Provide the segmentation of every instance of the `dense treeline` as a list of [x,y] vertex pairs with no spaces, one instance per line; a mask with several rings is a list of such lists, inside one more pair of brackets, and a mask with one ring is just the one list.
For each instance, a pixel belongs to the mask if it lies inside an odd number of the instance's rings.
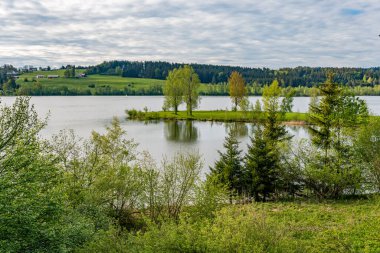
[[[331,71],[335,73],[335,81],[340,84],[346,86],[373,86],[380,83],[380,67],[370,68],[344,68],[310,67],[282,68],[278,70],[274,70],[267,68],[255,68],[232,66],[213,65],[203,64],[189,64],[199,76],[201,83],[220,83],[227,82],[229,77],[234,70],[241,73],[245,80],[252,85],[256,83],[261,86],[270,84],[273,80],[277,79],[282,87],[290,86],[295,87],[301,86],[310,87],[321,84],[325,79],[327,73]],[[135,77],[159,79],[165,79],[170,71],[181,66],[185,64],[176,63],[147,61],[143,62],[131,61],[111,61],[105,62],[98,65],[89,67],[87,74],[119,75],[126,77]]]
[[[200,91],[200,95],[211,96],[229,96],[228,83],[222,83],[218,84],[207,84],[204,89]],[[347,87],[351,92],[358,96],[380,96],[380,85],[376,85],[374,86],[363,86]],[[287,93],[291,92],[295,97],[304,96],[314,96],[318,91],[317,87],[311,87],[299,86],[297,87],[287,87],[283,90]],[[248,95],[253,96],[259,96],[263,95],[263,91],[265,86],[263,87],[257,84],[256,84],[246,86]]]

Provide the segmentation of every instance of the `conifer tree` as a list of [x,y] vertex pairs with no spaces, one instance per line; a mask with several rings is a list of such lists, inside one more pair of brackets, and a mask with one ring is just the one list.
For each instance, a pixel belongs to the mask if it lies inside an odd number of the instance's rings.
[[310,105],[309,112],[309,119],[312,123],[309,127],[310,133],[312,138],[312,142],[318,147],[322,148],[325,152],[327,157],[327,150],[331,147],[333,140],[333,127],[337,119],[337,109],[339,105],[339,101],[341,94],[341,90],[336,83],[333,82],[333,74],[329,73],[326,81],[320,88],[320,94],[322,97],[321,101],[318,104]]
[[214,176],[217,182],[226,185],[229,189],[231,193],[230,195],[231,199],[234,191],[240,194],[244,191],[245,183],[244,185],[246,175],[245,175],[243,166],[242,165],[242,158],[241,154],[242,152],[239,148],[239,143],[237,139],[235,134],[230,130],[228,135],[225,139],[224,145],[225,152],[218,151],[220,158],[217,162],[216,160],[214,167],[210,168],[211,172],[210,176]]
[[368,110],[364,101],[344,92],[333,80],[333,74],[329,73],[326,81],[320,88],[321,100],[310,105],[309,112],[309,120],[311,124],[309,128],[312,143],[315,148],[309,159],[307,170],[308,180],[307,178],[308,187],[312,189],[319,197],[339,197],[343,192],[354,191],[360,184],[361,178],[360,165],[353,157],[353,148],[350,142],[350,137],[347,133],[363,122],[365,122],[368,115]]
[[272,145],[268,138],[265,137],[262,130],[260,126],[258,126],[251,140],[251,145],[248,146],[248,151],[245,157],[246,170],[250,173],[251,177],[251,187],[253,195],[256,201],[266,201],[269,195],[274,192],[276,187],[276,183],[278,179],[278,156],[276,150]]
[[275,142],[283,140],[287,134],[285,127],[282,123],[282,119],[284,118],[284,113],[281,109],[280,101],[281,89],[277,80],[274,80],[271,85],[264,88],[263,94],[263,98],[265,117],[265,125],[263,133],[270,141]]
[[283,172],[281,164],[281,151],[280,144],[287,141],[291,138],[288,134],[284,126],[281,121],[284,116],[284,112],[281,107],[280,94],[281,96],[281,89],[277,80],[274,80],[271,85],[264,88],[263,99],[265,118],[263,131],[259,126],[255,133],[254,137],[251,140],[251,144],[248,148],[248,152],[245,158],[246,164],[246,170],[251,173],[252,181],[252,191],[256,200],[265,201],[269,196],[277,191],[281,190]]

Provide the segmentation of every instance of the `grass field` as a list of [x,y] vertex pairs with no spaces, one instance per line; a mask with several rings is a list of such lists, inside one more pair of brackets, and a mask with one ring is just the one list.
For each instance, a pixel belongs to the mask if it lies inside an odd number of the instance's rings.
[[[25,73],[21,75],[17,82],[21,87],[30,87],[37,83],[41,85],[42,89],[59,89],[66,88],[72,91],[79,93],[86,91],[91,91],[92,95],[98,95],[93,91],[96,89],[109,88],[115,90],[123,90],[127,89],[136,92],[136,95],[162,95],[162,88],[165,82],[165,80],[143,78],[136,78],[124,77],[109,75],[89,75],[83,78],[65,78],[64,75],[65,70],[53,70],[51,71],[38,71],[30,73]],[[36,78],[37,75],[42,75],[46,76],[51,75],[58,75],[61,77],[52,79],[44,78]],[[201,84],[199,88],[199,92],[205,92],[207,89],[207,84]],[[77,75],[86,71],[82,69],[77,69],[76,72]],[[29,82],[24,82],[25,78],[27,78]],[[37,82],[33,82],[34,79]]]
[[[89,85],[95,85],[95,87],[109,86],[116,89],[123,89],[126,87],[138,89],[146,88],[146,89],[154,85],[162,86],[165,82],[162,80],[153,79],[135,78],[129,78],[117,76],[97,75],[90,75],[86,77],[82,78],[64,78],[64,70],[55,70],[51,71],[38,71],[31,73],[26,73],[21,75],[17,82],[20,86],[29,85],[34,77],[43,87],[66,87],[70,89],[90,89]],[[61,77],[54,79],[50,79],[44,78],[36,79],[37,75],[58,75]],[[83,73],[85,70],[76,70],[76,74]],[[24,78],[28,78],[29,82],[24,82]]]

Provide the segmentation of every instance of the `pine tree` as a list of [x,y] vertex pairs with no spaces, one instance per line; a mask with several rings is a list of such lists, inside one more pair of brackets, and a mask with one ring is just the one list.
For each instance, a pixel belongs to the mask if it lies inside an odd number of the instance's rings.
[[332,146],[333,138],[333,127],[337,119],[336,116],[336,112],[339,105],[339,101],[341,94],[341,90],[336,83],[333,82],[333,74],[329,73],[326,81],[320,88],[320,94],[322,97],[321,101],[318,104],[310,105],[309,112],[309,119],[312,124],[309,127],[310,132],[312,141],[314,145],[323,149],[327,155],[327,150]]
[[214,167],[209,168],[211,171],[210,176],[216,177],[216,181],[227,186],[231,192],[230,197],[231,197],[230,201],[232,202],[232,195],[234,191],[241,195],[245,189],[245,180],[246,174],[244,173],[244,169],[242,165],[242,158],[241,154],[242,152],[239,148],[239,143],[234,133],[231,130],[228,135],[225,139],[224,145],[225,153],[218,151],[220,158],[217,162],[216,160]]
[[263,93],[263,97],[265,117],[265,127],[263,133],[268,139],[274,143],[282,140],[286,137],[287,133],[285,127],[282,123],[282,119],[284,118],[284,113],[281,109],[280,101],[281,89],[277,80],[274,80],[270,86],[265,86]]
[[278,81],[275,80],[271,85],[264,88],[263,98],[265,118],[263,131],[259,126],[256,131],[254,137],[251,139],[252,143],[245,158],[246,162],[246,170],[251,172],[252,178],[252,190],[256,200],[261,200],[265,201],[271,194],[281,190],[281,185],[286,184],[281,178],[285,171],[282,170],[280,152],[281,154],[280,144],[289,140],[292,137],[289,137],[285,128],[281,121],[284,116],[284,111],[281,110],[280,100],[281,90]]
[[368,115],[368,110],[364,101],[344,92],[333,80],[333,74],[329,73],[326,81],[320,88],[320,93],[322,97],[320,101],[310,105],[309,112],[309,120],[311,124],[309,127],[312,143],[316,148],[313,153],[307,167],[308,185],[319,197],[337,197],[344,193],[357,188],[360,183],[361,179],[360,165],[353,158],[353,148],[350,142],[350,137],[347,133],[357,126],[365,122]]
[[245,162],[246,170],[250,173],[251,177],[251,189],[256,201],[266,201],[269,196],[276,190],[276,184],[278,180],[278,156],[276,150],[273,146],[270,140],[263,135],[263,132],[260,126],[258,126],[253,137],[251,139],[251,145],[248,146],[248,151],[245,157]]

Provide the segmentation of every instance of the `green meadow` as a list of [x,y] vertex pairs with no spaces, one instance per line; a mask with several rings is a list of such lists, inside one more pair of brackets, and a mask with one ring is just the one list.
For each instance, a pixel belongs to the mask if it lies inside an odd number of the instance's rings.
[[[115,248],[124,246],[129,248],[130,252],[263,252],[311,252],[315,253],[324,252],[380,252],[380,210],[379,199],[375,197],[374,199],[364,200],[348,200],[317,202],[256,203],[247,205],[235,205],[227,206],[216,212],[214,218],[194,221],[190,218],[180,220],[179,224],[173,223],[165,224],[161,226],[152,226],[146,234],[142,233],[132,236],[121,238],[113,244]],[[106,235],[83,250],[104,252],[111,241],[107,241]]]
[[[145,78],[138,78],[124,77],[112,75],[101,75],[97,74],[79,78],[64,78],[64,70],[53,70],[49,71],[39,71],[28,73],[23,73],[17,81],[21,88],[21,91],[24,89],[24,94],[21,92],[22,95],[162,95],[162,87],[164,86],[165,80]],[[199,92],[208,92],[208,84],[201,84],[199,88]],[[85,69],[76,69],[76,75],[86,72]],[[49,75],[59,75],[59,78],[46,78]],[[45,78],[37,78],[37,75],[44,75]]]
[[[85,90],[99,88],[109,87],[113,89],[117,89],[122,90],[127,87],[133,90],[140,89],[147,89],[155,85],[160,87],[164,84],[163,80],[140,78],[130,78],[117,76],[101,75],[88,75],[87,77],[79,78],[64,78],[64,70],[54,70],[52,71],[39,71],[31,73],[26,73],[21,75],[17,82],[19,84],[22,86],[29,86],[33,84],[33,78],[37,82],[41,84],[43,88],[58,88],[67,87],[68,89]],[[61,77],[52,79],[44,78],[36,78],[37,75],[58,75]],[[85,71],[80,69],[75,71],[77,75]],[[29,82],[25,82],[25,78],[27,78]]]

